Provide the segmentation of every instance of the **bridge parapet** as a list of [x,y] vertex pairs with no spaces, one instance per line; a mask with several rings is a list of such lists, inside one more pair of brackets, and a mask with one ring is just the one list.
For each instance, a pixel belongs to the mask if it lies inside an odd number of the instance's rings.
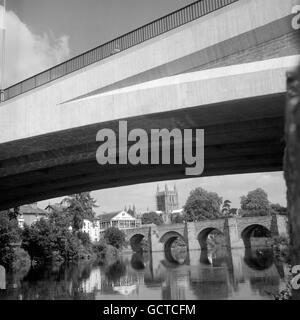
[[223,232],[225,220],[225,218],[221,218],[223,219],[218,219],[206,220],[195,222],[191,222],[196,225],[194,226],[197,228],[198,232],[200,232],[205,229],[208,228],[212,228],[217,229],[222,232]]
[[169,232],[170,230],[180,232],[178,233],[182,233],[185,226],[186,225],[182,223],[180,224],[163,225],[161,225],[156,227],[158,232],[163,235],[165,232]]
[[126,234],[126,237],[130,238],[135,235],[140,234],[146,236],[144,237],[148,236],[149,230],[151,226],[152,225],[148,225],[146,226],[145,226],[137,228],[130,229],[124,230],[125,236]]

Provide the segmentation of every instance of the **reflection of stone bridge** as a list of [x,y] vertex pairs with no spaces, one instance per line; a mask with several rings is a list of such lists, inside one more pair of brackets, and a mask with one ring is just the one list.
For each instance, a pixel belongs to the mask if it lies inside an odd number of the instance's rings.
[[139,228],[126,231],[126,237],[135,252],[139,244],[143,239],[147,240],[151,251],[163,251],[167,254],[171,249],[172,244],[178,237],[186,243],[188,250],[207,249],[207,239],[209,234],[213,231],[218,231],[223,234],[225,241],[225,246],[233,248],[250,247],[252,242],[250,240],[255,230],[260,230],[264,236],[275,236],[287,233],[286,226],[286,217],[273,215],[269,216],[238,218],[227,218],[212,220],[205,220],[198,222],[191,222],[184,224],[177,224],[157,226],[155,225],[146,225]]

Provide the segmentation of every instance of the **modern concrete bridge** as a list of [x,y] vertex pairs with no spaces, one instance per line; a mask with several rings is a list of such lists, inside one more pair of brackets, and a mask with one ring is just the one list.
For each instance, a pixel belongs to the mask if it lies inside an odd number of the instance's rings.
[[205,161],[204,176],[270,171],[282,170],[283,144],[283,124],[286,84],[285,73],[298,62],[299,46],[296,31],[291,28],[292,8],[298,0],[202,0],[66,62],[11,87],[5,90],[5,101],[0,104],[0,209],[72,193],[152,181],[186,178],[184,165],[99,165],[96,161],[96,151],[99,145],[96,141],[96,134],[100,129],[109,128],[117,131],[119,119],[128,120],[128,129],[141,128],[148,132],[152,129],[205,129]]
[[126,238],[135,252],[139,244],[143,239],[147,240],[151,252],[161,251],[165,253],[166,258],[170,261],[175,260],[172,258],[171,247],[175,240],[180,239],[184,241],[187,247],[188,251],[202,249],[204,252],[207,248],[207,240],[208,236],[211,232],[216,230],[223,235],[225,241],[224,246],[228,248],[251,248],[251,237],[255,229],[265,230],[265,234],[270,237],[281,235],[287,235],[287,224],[286,217],[277,215],[270,216],[250,217],[238,217],[210,220],[205,220],[197,222],[191,222],[184,224],[174,224],[157,226],[155,225],[148,225],[126,231]]

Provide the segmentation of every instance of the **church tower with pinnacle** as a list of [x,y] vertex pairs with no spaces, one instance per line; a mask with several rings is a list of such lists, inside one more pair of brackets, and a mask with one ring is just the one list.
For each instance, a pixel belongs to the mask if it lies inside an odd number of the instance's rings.
[[177,189],[175,184],[173,189],[170,189],[165,183],[165,187],[164,190],[160,190],[159,185],[157,185],[156,199],[157,211],[162,211],[163,213],[163,219],[165,223],[170,223],[171,221],[171,215],[173,210],[177,210],[179,207],[178,194]]

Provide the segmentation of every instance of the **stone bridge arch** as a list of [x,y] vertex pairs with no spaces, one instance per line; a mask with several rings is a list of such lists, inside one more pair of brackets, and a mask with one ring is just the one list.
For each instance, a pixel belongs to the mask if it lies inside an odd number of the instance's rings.
[[185,243],[188,248],[188,244],[183,234],[179,232],[174,230],[170,230],[165,233],[160,237],[159,242],[163,244],[164,251],[165,257],[167,261],[173,263],[178,264],[178,261],[173,257],[172,252],[172,244],[173,244],[175,240],[180,239],[185,242]]
[[278,234],[277,224],[276,217],[275,218],[271,216],[260,216],[256,217],[243,217],[239,219],[238,220],[238,228],[239,238],[242,239],[245,248],[247,248],[251,247],[251,237],[255,231],[256,230],[265,235],[265,237],[270,237],[274,235]]
[[137,234],[133,234],[129,239],[129,243],[131,247],[131,249],[135,252],[139,252],[141,248],[141,246],[142,240],[147,238],[144,234],[140,233],[135,233]]
[[149,240],[149,228],[136,228],[138,229],[134,229],[125,231],[126,239],[126,240],[131,248],[134,252],[140,252],[141,250],[141,244],[142,240],[150,241]]
[[240,236],[243,241],[245,248],[247,248],[251,247],[251,237],[253,236],[254,232],[258,231],[266,237],[270,238],[272,234],[270,227],[266,226],[268,225],[258,223],[254,223],[247,226],[241,231]]
[[[224,231],[225,227],[225,219],[217,219],[213,220],[204,220],[196,222],[188,222],[187,225],[187,233],[189,244],[189,249],[192,250],[197,250],[201,249],[202,250],[206,250],[207,248],[207,239],[210,233],[214,231],[215,230],[224,235],[224,237],[226,236]],[[228,239],[226,240],[224,241],[228,241]]]
[[207,227],[202,229],[198,234],[197,239],[199,243],[201,250],[207,250],[207,242],[209,234],[210,234],[214,231],[216,231],[221,234],[224,235],[223,229],[217,228],[219,227],[212,226],[211,227]]

